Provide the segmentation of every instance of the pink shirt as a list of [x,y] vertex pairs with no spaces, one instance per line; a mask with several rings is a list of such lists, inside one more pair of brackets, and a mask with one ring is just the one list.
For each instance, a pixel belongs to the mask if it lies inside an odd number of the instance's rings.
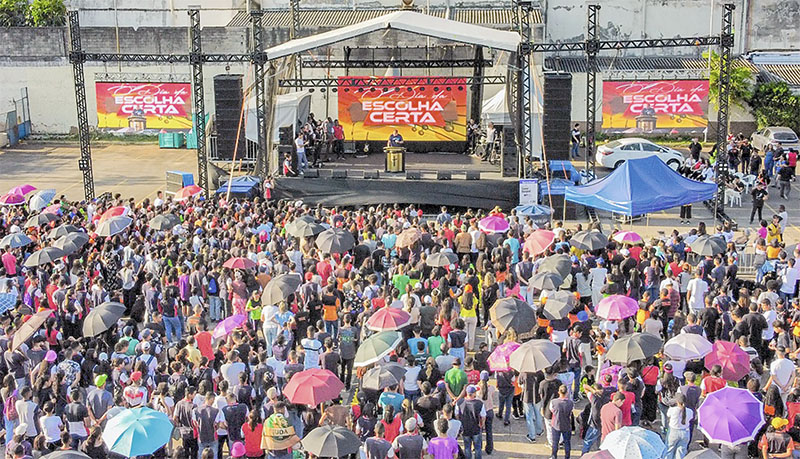
[[6,271],[8,275],[17,275],[16,262],[16,257],[9,252],[7,252],[2,255],[2,262]]

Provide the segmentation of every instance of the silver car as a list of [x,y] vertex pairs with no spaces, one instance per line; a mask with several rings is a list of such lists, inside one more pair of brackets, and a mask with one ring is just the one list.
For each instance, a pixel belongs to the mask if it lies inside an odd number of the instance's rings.
[[785,127],[766,127],[752,134],[751,139],[751,145],[759,151],[764,151],[767,145],[772,144],[780,144],[785,150],[790,148],[796,150],[800,149],[800,140],[795,132],[791,128]]
[[683,155],[679,152],[670,148],[658,145],[646,139],[640,138],[623,138],[598,146],[596,154],[596,163],[602,166],[615,169],[624,163],[627,159],[635,159],[653,156],[657,156],[671,168],[676,171],[684,161]]

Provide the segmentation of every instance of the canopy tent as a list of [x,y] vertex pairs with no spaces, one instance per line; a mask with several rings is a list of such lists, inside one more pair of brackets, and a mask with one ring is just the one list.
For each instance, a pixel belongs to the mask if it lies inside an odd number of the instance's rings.
[[[279,142],[280,127],[293,126],[293,134],[299,127],[297,122],[304,123],[310,113],[311,101],[311,94],[307,91],[298,91],[280,95],[277,96],[273,122],[273,142]],[[258,141],[256,108],[255,96],[248,98],[245,123],[245,135],[247,139],[254,142]]]
[[266,50],[267,56],[270,60],[302,53],[308,50],[340,42],[373,32],[388,29],[395,29],[437,38],[513,52],[517,51],[520,40],[519,34],[515,32],[504,31],[437,17],[411,11],[397,11],[379,17],[312,36],[291,40]]
[[[539,76],[537,66],[531,66],[531,83],[530,87],[531,97],[531,134],[532,138],[531,155],[536,158],[542,158],[542,129],[543,123],[542,94]],[[511,126],[513,121],[512,116],[508,104],[507,90],[504,86],[497,94],[483,101],[481,116],[481,120],[486,126],[490,121],[496,126]]]
[[590,207],[614,212],[630,216],[641,215],[713,198],[717,188],[716,184],[698,182],[684,177],[672,169],[656,156],[628,160],[606,177],[583,186],[568,187],[565,192],[566,200]]
[[506,89],[504,87],[493,96],[483,101],[481,119],[486,123],[491,122],[496,125],[511,125],[512,121],[506,98]]
[[[259,177],[253,176],[240,176],[232,179],[230,186],[231,196],[238,198],[246,198],[250,199],[258,197],[261,180]],[[217,189],[216,194],[221,195],[227,194],[228,190],[228,180]]]

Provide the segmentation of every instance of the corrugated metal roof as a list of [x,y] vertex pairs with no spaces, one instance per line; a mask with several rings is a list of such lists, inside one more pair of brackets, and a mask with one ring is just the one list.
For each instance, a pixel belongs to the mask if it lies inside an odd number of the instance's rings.
[[[707,66],[707,60],[702,58],[660,57],[620,57],[598,56],[597,61],[599,71],[609,71],[613,70],[620,71],[675,70],[704,70]],[[546,58],[544,64],[545,70],[559,70],[571,73],[586,73],[586,57],[550,57]],[[733,66],[747,66],[755,70],[752,64],[740,58],[733,61]]]
[[761,77],[767,81],[785,82],[791,86],[800,87],[800,65],[792,64],[766,64],[764,65],[757,65],[757,67],[761,72]]

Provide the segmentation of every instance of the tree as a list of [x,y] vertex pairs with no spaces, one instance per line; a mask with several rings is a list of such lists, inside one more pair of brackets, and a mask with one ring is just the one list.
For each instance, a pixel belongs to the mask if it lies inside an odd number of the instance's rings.
[[22,26],[26,25],[26,15],[28,8],[28,4],[27,0],[0,0],[0,26],[5,27],[9,27]]
[[795,95],[785,82],[771,82],[757,85],[748,101],[751,107],[758,126],[762,128],[768,126],[783,126],[792,128],[796,132],[800,132],[800,96]]
[[34,0],[31,4],[27,16],[29,25],[38,27],[55,26],[65,26],[67,10],[63,0]]
[[[753,71],[749,67],[731,65],[729,92],[729,104],[744,108],[751,95],[754,79]],[[709,75],[709,98],[714,105],[718,109],[720,72],[719,59],[719,55],[712,51],[711,53]],[[708,59],[708,52],[703,52],[703,58]]]

